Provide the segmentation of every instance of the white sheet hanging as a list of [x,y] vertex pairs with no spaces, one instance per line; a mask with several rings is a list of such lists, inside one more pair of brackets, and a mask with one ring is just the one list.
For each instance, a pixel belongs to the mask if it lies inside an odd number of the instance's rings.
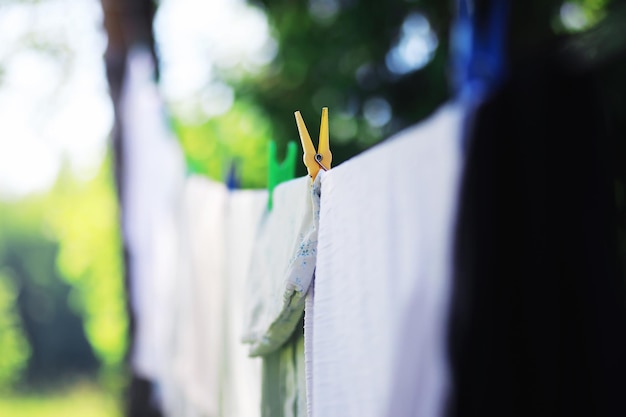
[[236,190],[230,193],[226,218],[226,288],[225,301],[226,309],[225,318],[226,322],[224,340],[225,345],[223,364],[223,407],[221,415],[225,417],[261,417],[261,359],[248,357],[248,347],[241,342],[244,320],[246,286],[253,248],[261,219],[266,211],[268,195],[267,190]]
[[224,341],[225,327],[225,237],[226,229],[225,225],[228,191],[224,185],[199,176],[193,176],[187,179],[183,203],[183,220],[181,226],[181,239],[182,243],[180,276],[177,281],[179,298],[175,316],[175,331],[172,336],[176,343],[176,348],[171,358],[174,368],[174,381],[182,396],[181,400],[173,401],[174,406],[166,410],[169,416],[179,417],[178,403],[184,404],[184,416],[198,415],[208,417],[219,416],[222,391],[223,363],[226,354]]
[[128,246],[130,261],[130,287],[131,303],[136,322],[135,337],[131,360],[132,367],[138,375],[157,382],[168,365],[171,344],[170,335],[164,332],[166,322],[173,307],[178,250],[178,229],[179,203],[183,185],[185,168],[182,152],[167,126],[160,97],[153,79],[154,63],[149,52],[143,49],[133,49],[128,56],[125,78],[121,99],[123,146],[124,185],[122,189],[123,219],[123,233]]
[[409,416],[432,417],[441,416],[448,383],[445,356],[445,321],[450,282],[452,231],[460,162],[459,149],[462,114],[460,107],[448,104],[426,121],[399,134],[394,138],[334,168],[323,177],[317,260],[312,316],[314,337],[307,353],[309,379],[312,383],[312,416],[317,417],[398,417]]

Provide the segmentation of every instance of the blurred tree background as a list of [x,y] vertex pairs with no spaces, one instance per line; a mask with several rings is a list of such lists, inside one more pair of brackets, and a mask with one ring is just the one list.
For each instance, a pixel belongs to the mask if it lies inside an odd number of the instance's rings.
[[3,0],[0,4],[0,145],[0,415],[13,417],[50,415],[113,416],[120,414],[120,392],[126,379],[123,361],[127,342],[127,317],[123,284],[121,246],[112,162],[106,140],[111,128],[112,112],[107,90],[102,59],[106,38],[101,28],[102,10],[98,1],[52,0],[44,2],[20,0]]
[[[227,167],[233,160],[240,163],[243,187],[262,187],[265,183],[265,160],[267,139],[278,141],[279,155],[289,140],[299,141],[293,115],[296,110],[301,110],[313,136],[317,130],[322,106],[330,108],[330,131],[334,165],[338,164],[426,117],[451,97],[449,50],[449,35],[456,3],[424,0],[385,2],[370,0],[261,0],[248,3],[266,14],[275,48],[273,60],[251,72],[243,65],[215,63],[212,76],[231,88],[234,96],[230,110],[217,116],[202,110],[202,95],[212,96],[210,87],[189,96],[184,106],[170,102],[176,130],[193,171],[203,173],[215,179],[224,179]],[[514,5],[510,25],[509,53],[512,60],[521,60],[555,42],[557,38],[590,31],[613,10],[620,10],[621,0],[528,1]],[[298,163],[298,175],[305,175],[306,169]],[[477,8],[485,7],[489,1],[476,1]],[[609,26],[619,26],[624,20],[615,19]]]
[[[447,2],[421,1],[383,2],[368,0],[315,0],[298,2],[277,0],[255,3],[267,16],[276,45],[275,57],[269,64],[253,73],[233,66],[216,68],[219,79],[232,87],[235,96],[233,106],[226,114],[210,118],[200,123],[189,123],[173,109],[176,129],[192,166],[214,178],[227,171],[221,164],[229,162],[232,157],[242,165],[242,182],[245,187],[265,186],[266,144],[268,139],[278,141],[279,155],[289,140],[299,142],[293,112],[300,109],[313,136],[317,130],[322,106],[329,107],[331,141],[335,166],[396,132],[424,118],[449,97],[446,75],[447,46],[452,10]],[[226,149],[224,156],[219,156],[211,149],[221,145]],[[237,140],[243,135],[239,126],[249,127],[248,137]],[[298,174],[303,176],[307,172],[302,164],[298,164]]]
[[[228,32],[231,21],[221,25],[211,20],[211,10],[205,14],[192,10],[205,30],[216,30],[217,44],[235,36],[243,36],[243,42],[254,43],[257,34],[245,28],[266,27],[268,39],[257,47],[264,53],[264,59],[218,59],[211,55],[210,65],[186,69],[205,74],[208,81],[179,95],[168,93],[168,61],[174,59],[166,45],[168,32],[159,28],[176,10],[195,7],[193,1],[161,0],[102,0],[109,37],[108,72],[113,100],[119,96],[126,53],[133,43],[153,44],[152,24],[155,11],[156,56],[160,58],[163,94],[169,107],[171,124],[185,152],[189,171],[223,181],[232,163],[237,166],[243,187],[265,187],[268,140],[278,141],[280,155],[288,141],[299,141],[293,111],[301,110],[312,136],[316,136],[322,106],[330,108],[330,132],[334,166],[428,116],[451,96],[449,84],[449,34],[454,11],[453,1],[413,0],[390,2],[371,0],[263,0],[247,3],[237,0],[214,1],[219,6],[230,2],[253,16],[239,33]],[[125,304],[123,256],[115,182],[115,145],[104,152],[87,177],[63,164],[51,187],[19,199],[10,198],[0,202],[0,393],[26,392],[58,385],[59,378],[97,380],[118,395],[127,375],[124,365],[129,325]],[[553,37],[581,33],[578,49],[598,52],[588,60],[602,66],[604,88],[613,117],[623,123],[626,106],[623,49],[624,23],[620,0],[527,1],[526,2],[512,20],[511,44],[525,52],[546,39],[532,33]],[[17,49],[47,54],[63,69],[76,58],[67,44],[30,33],[9,48],[0,49],[0,95],[5,87],[7,69]],[[625,167],[616,185],[626,233]],[[34,0],[0,0],[0,15],[12,4],[39,4]],[[190,45],[199,43],[213,53],[205,38],[182,40]],[[54,92],[60,90],[68,75],[55,81]],[[307,172],[302,164],[297,164],[299,176]],[[210,4],[215,0],[197,0],[196,4]],[[0,111],[0,126],[7,122]]]

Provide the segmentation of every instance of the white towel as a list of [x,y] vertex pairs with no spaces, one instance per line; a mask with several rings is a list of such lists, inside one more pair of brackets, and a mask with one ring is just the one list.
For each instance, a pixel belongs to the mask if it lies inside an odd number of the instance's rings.
[[262,221],[256,241],[248,284],[248,297],[245,332],[242,339],[249,344],[251,356],[265,355],[276,350],[289,338],[303,313],[305,296],[310,284],[315,267],[317,240],[317,221],[319,210],[319,179],[312,187],[310,177],[303,177],[280,184],[273,191],[273,208]]
[[313,404],[313,351],[314,329],[314,304],[315,278],[311,284],[305,300],[304,332],[303,336],[304,342],[304,371],[306,398],[306,416],[311,417],[313,414],[312,408]]
[[[175,330],[176,350],[171,358],[174,368],[174,380],[182,394],[185,406],[185,415],[219,416],[222,388],[222,369],[225,352],[224,348],[225,320],[225,220],[228,197],[228,191],[224,185],[199,176],[188,177],[183,203],[183,219],[181,229],[181,271],[178,281],[178,309],[169,313],[175,313]],[[170,407],[167,414],[173,417],[178,415]]]
[[246,287],[253,249],[260,222],[266,211],[268,196],[267,190],[237,190],[230,193],[226,220],[226,289],[225,300],[226,310],[225,317],[226,323],[224,341],[225,345],[223,363],[224,367],[222,384],[223,390],[223,407],[221,415],[231,417],[261,417],[261,358],[249,358],[248,347],[240,342],[243,331]]
[[169,359],[170,335],[164,332],[163,320],[167,320],[172,308],[178,252],[178,231],[179,203],[183,185],[185,168],[182,152],[167,125],[164,117],[163,106],[153,79],[154,63],[148,50],[134,49],[129,54],[121,100],[124,161],[123,213],[123,233],[128,246],[130,261],[130,287],[131,303],[136,321],[135,337],[131,361],[134,371],[140,376],[155,381],[160,380]]
[[462,114],[458,106],[448,105],[424,122],[326,173],[322,182],[317,264],[315,282],[312,353],[313,394],[312,415],[318,417],[441,416],[448,383],[445,355],[445,321],[450,282],[452,229],[459,171],[459,143]]

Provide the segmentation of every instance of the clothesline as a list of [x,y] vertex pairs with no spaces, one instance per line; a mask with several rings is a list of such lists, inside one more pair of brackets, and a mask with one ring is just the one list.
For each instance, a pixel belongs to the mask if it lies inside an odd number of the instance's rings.
[[[390,372],[402,354],[393,350],[401,336],[399,325],[414,301],[409,297],[416,285],[432,285],[427,278],[415,279],[420,266],[414,253],[428,226],[448,227],[458,162],[455,140],[459,131],[461,111],[451,104],[422,126],[406,132],[326,173],[321,172],[312,186],[308,176],[283,183],[274,189],[272,211],[267,211],[267,191],[228,191],[224,185],[196,176],[183,180],[179,166],[172,165],[172,193],[180,193],[181,207],[162,212],[178,229],[177,237],[168,236],[169,243],[178,242],[180,250],[161,254],[161,274],[168,269],[170,276],[160,284],[150,275],[137,291],[156,294],[144,307],[137,303],[139,326],[153,324],[153,334],[138,332],[138,347],[133,356],[136,369],[159,385],[164,410],[170,415],[182,415],[186,407],[207,415],[260,415],[262,405],[285,415],[304,416],[309,405],[310,415],[338,416],[345,407],[359,405],[358,415],[379,415],[384,404],[391,409],[396,400],[388,388],[394,386]],[[441,361],[443,338],[441,318],[438,325],[430,328],[429,338],[434,344],[424,358],[441,380],[423,393],[432,412],[441,407],[445,384],[445,370]],[[431,234],[434,259],[423,265],[437,264],[435,283],[445,289],[448,255],[448,231],[435,229]],[[308,335],[314,334],[305,355],[301,316],[316,268],[316,298],[310,296],[307,318]],[[442,317],[446,291],[433,289],[436,302],[423,310],[426,317]],[[332,341],[348,337],[351,346],[335,353]],[[141,55],[130,60],[129,90],[133,88],[133,65],[141,65]],[[263,356],[264,370],[261,376],[258,360],[247,356]],[[352,395],[338,395],[348,386],[357,387]],[[139,132],[128,132],[128,138],[147,137]],[[171,140],[163,130],[160,140],[165,144]],[[241,404],[246,413],[235,411],[235,404]],[[152,254],[145,254],[146,262],[154,261]],[[160,228],[166,218],[154,221]],[[162,195],[171,204],[173,195]],[[318,242],[318,229],[325,237]],[[284,391],[270,388],[283,385]],[[346,263],[355,267],[345,270]]]
[[[281,417],[536,415],[556,415],[561,356],[566,360],[566,373],[582,369],[594,378],[567,378],[579,395],[570,400],[588,415],[621,415],[623,385],[626,316],[625,297],[608,243],[614,232],[603,164],[606,141],[600,120],[584,117],[590,106],[588,80],[568,73],[548,58],[549,72],[541,69],[516,77],[483,103],[471,103],[472,124],[467,123],[468,104],[458,100],[443,105],[431,117],[311,180],[303,176],[276,186],[270,211],[267,190],[230,190],[223,184],[198,176],[185,177],[181,153],[159,116],[159,104],[145,55],[130,56],[125,99],[128,170],[124,229],[133,261],[132,302],[138,324],[131,365],[158,388],[156,400],[166,416]],[[582,160],[590,151],[589,170],[579,170],[576,189],[561,181],[559,166],[574,172],[575,160],[555,159],[565,140],[571,141],[572,152]],[[567,109],[545,114],[519,111],[527,96],[540,98],[544,106]],[[559,356],[559,321],[568,321],[567,355]],[[560,315],[561,298],[572,305],[564,318]],[[573,86],[580,87],[581,100],[567,95]],[[581,227],[567,233],[562,219]],[[559,185],[573,192],[554,198]],[[559,280],[563,270],[568,271],[565,287]],[[588,143],[588,137],[598,138],[599,145]],[[467,151],[462,156],[463,137]]]

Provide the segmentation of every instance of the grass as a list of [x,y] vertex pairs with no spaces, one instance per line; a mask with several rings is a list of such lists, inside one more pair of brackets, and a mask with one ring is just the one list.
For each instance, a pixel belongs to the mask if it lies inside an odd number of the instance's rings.
[[63,390],[32,394],[0,394],[0,416],[5,417],[122,417],[118,399],[92,384],[82,383]]

